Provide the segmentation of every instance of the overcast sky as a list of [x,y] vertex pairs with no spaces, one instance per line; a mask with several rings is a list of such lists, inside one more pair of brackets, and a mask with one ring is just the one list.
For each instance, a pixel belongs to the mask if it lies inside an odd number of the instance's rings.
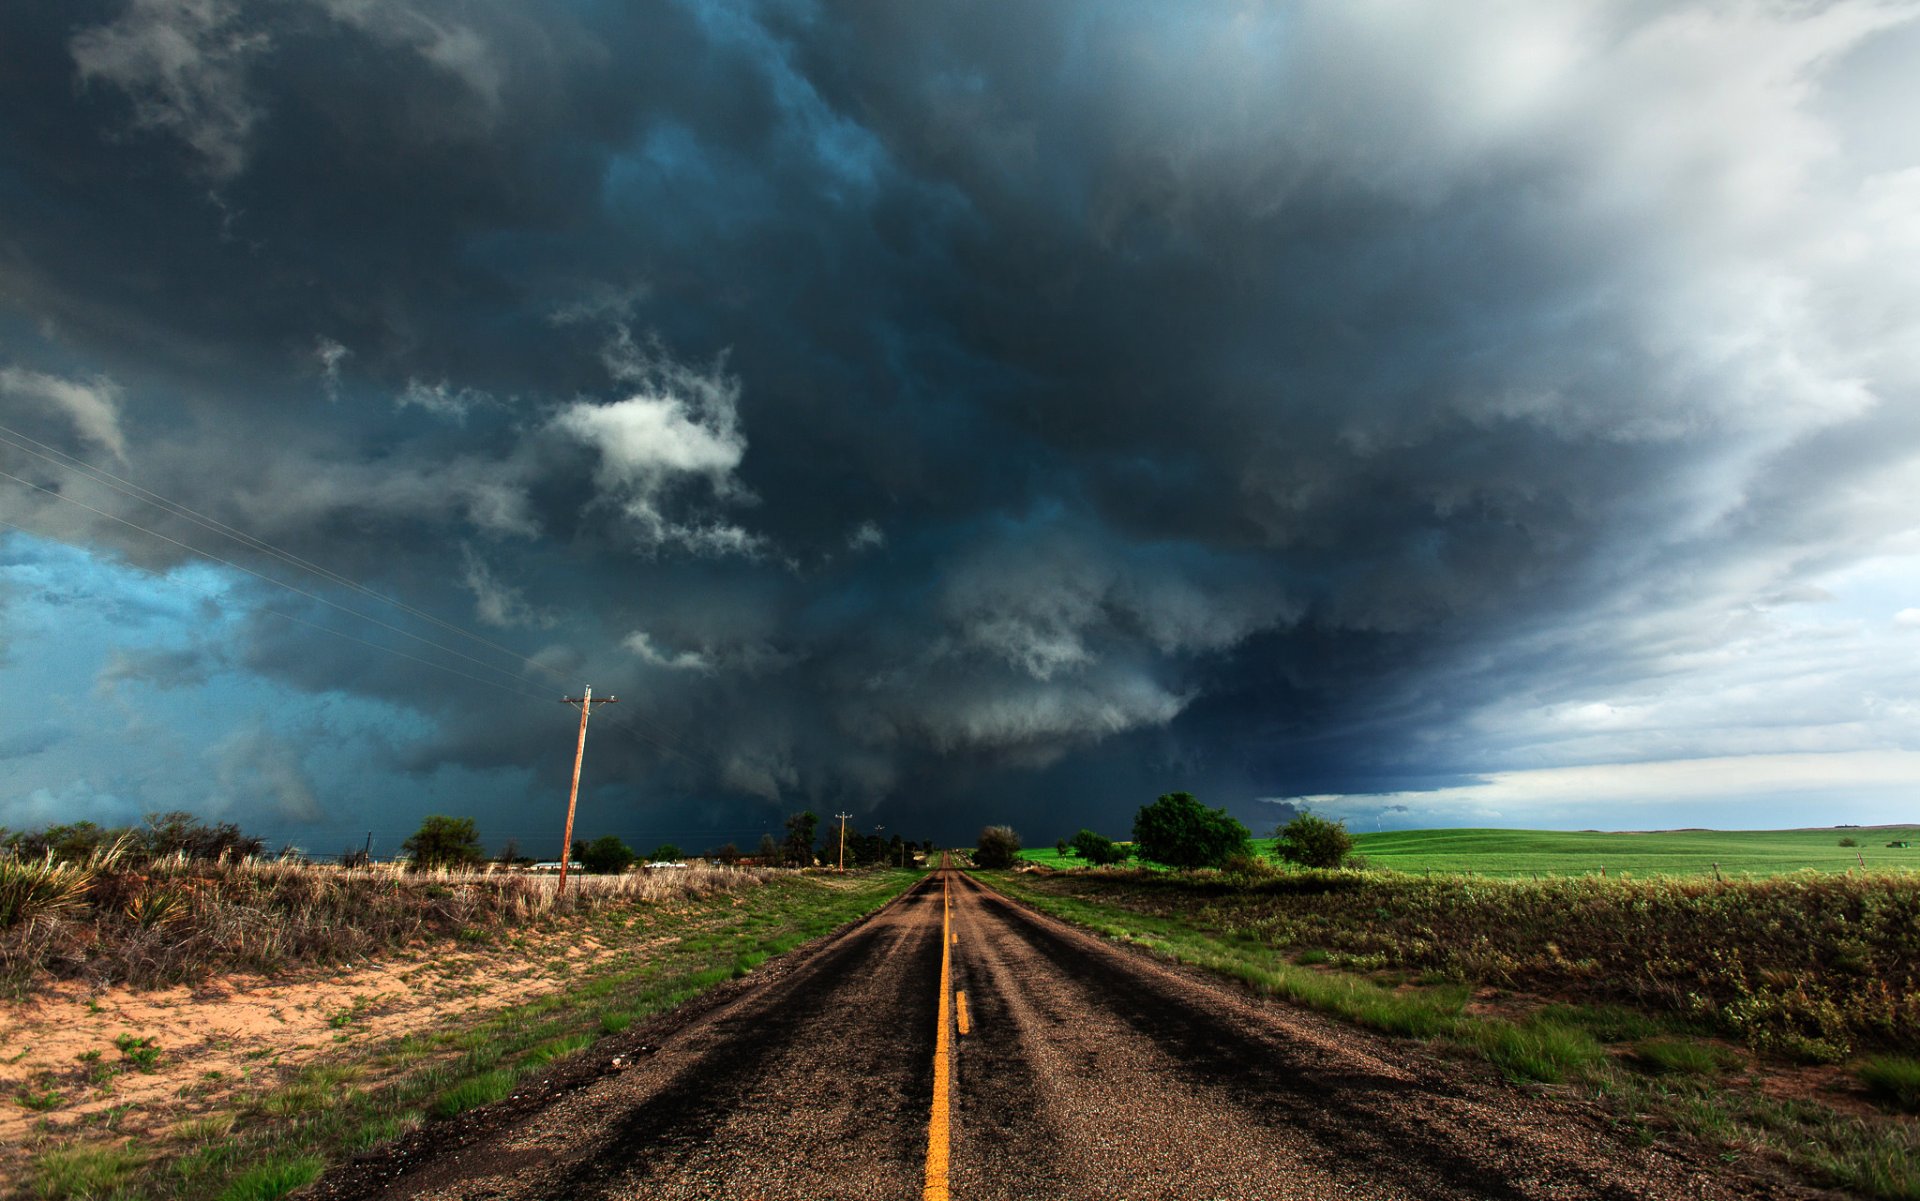
[[562,693],[618,693],[590,734],[580,830],[698,846],[753,839],[802,806],[949,842],[1003,820],[1042,844],[1085,824],[1123,835],[1138,804],[1182,787],[1266,830],[1298,803],[1375,826],[1754,827],[1920,819],[1920,9],[1913,4],[815,3],[513,4],[474,0],[65,0],[0,7],[0,826],[189,809],[329,853],[372,832],[390,850],[428,811],[474,814],[488,841],[556,842],[576,720]]

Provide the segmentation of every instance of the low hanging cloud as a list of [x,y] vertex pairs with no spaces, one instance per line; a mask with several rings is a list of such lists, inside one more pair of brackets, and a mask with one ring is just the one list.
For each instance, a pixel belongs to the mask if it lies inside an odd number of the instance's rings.
[[123,392],[115,382],[104,376],[87,381],[74,380],[17,367],[0,368],[0,394],[32,402],[67,417],[80,437],[105,450],[123,463],[127,461],[127,445],[120,421]]

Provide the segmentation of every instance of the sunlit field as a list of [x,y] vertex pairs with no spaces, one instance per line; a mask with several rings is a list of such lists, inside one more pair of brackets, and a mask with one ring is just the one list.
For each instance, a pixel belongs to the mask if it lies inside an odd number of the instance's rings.
[[[1593,875],[1678,876],[1709,874],[1770,876],[1805,870],[1830,871],[1920,869],[1920,826],[1761,831],[1686,830],[1638,833],[1480,829],[1449,829],[1356,833],[1355,850],[1368,867],[1412,872],[1463,873],[1508,878]],[[1084,867],[1084,861],[1050,847],[1035,847],[1021,853],[1030,861],[1057,868]],[[1274,839],[1254,839],[1256,854],[1271,858]]]

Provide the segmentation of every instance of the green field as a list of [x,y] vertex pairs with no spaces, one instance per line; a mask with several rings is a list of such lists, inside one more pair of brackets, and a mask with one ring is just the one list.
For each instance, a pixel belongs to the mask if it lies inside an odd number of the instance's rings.
[[[1862,866],[1875,870],[1898,869],[1920,870],[1920,826],[1766,831],[1687,830],[1639,833],[1578,832],[1486,829],[1443,829],[1355,834],[1356,850],[1371,867],[1413,872],[1471,873],[1498,877],[1561,876],[1629,873],[1634,876],[1705,874],[1717,863],[1723,875],[1772,876],[1800,870],[1842,871]],[[1023,858],[1061,868],[1084,866],[1083,861],[1046,847],[1023,851]],[[1273,839],[1255,839],[1257,854],[1272,856]],[[1841,838],[1854,838],[1857,847],[1841,847]],[[1889,848],[1895,840],[1914,844],[1906,848]]]

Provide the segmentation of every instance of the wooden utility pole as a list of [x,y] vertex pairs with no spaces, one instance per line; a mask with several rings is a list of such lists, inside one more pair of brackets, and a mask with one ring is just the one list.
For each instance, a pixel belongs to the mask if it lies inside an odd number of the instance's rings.
[[838,870],[844,873],[844,858],[846,822],[852,815],[845,813],[835,815],[841,822],[839,846],[839,855]]
[[560,873],[556,894],[563,895],[570,863],[573,826],[588,723],[592,705],[599,703],[617,703],[617,697],[592,698],[591,686],[587,686],[581,698],[562,698],[563,703],[579,706],[581,714],[576,751],[569,794],[562,849]]

